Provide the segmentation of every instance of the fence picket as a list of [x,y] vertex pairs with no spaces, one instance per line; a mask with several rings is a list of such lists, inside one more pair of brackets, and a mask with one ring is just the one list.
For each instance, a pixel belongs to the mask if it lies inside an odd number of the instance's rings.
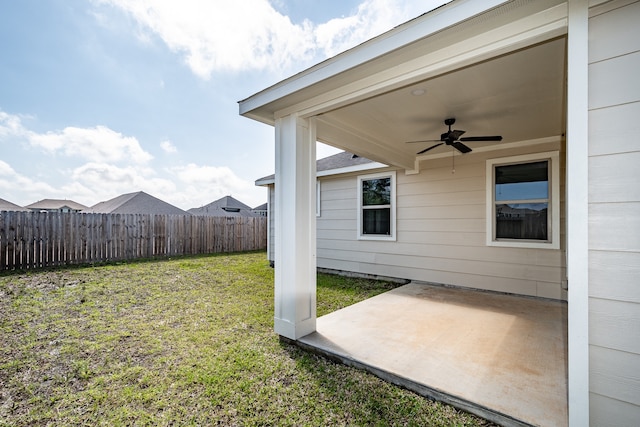
[[268,226],[266,217],[208,217],[140,214],[96,214],[1,211],[0,216],[0,270],[31,269],[75,264],[195,254],[266,249],[266,234]]

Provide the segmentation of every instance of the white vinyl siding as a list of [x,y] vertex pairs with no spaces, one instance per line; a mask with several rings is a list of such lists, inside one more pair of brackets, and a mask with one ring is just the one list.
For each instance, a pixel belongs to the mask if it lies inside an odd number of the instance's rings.
[[268,187],[268,205],[267,207],[268,217],[267,252],[267,259],[272,262],[275,261],[275,220],[274,216],[275,208],[275,185],[271,183]]
[[[562,287],[565,275],[563,250],[491,247],[486,246],[485,171],[486,153],[473,156],[459,156],[456,162],[456,173],[451,173],[451,159],[442,159],[424,163],[421,174],[407,175],[400,171],[396,175],[397,232],[395,242],[375,241],[363,241],[354,238],[353,231],[358,228],[357,175],[345,175],[323,178],[322,183],[322,217],[318,219],[318,267],[401,278],[558,299],[567,299]],[[542,145],[539,150],[559,149],[559,142]],[[510,149],[505,155],[524,154]]]
[[592,425],[636,425],[640,417],[640,185],[640,89],[637,78],[640,65],[640,2],[623,1],[606,3],[591,10],[589,25],[589,272],[590,418]]
[[319,180],[316,180],[316,217],[320,217],[321,215],[321,201],[320,197],[321,191],[321,184]]

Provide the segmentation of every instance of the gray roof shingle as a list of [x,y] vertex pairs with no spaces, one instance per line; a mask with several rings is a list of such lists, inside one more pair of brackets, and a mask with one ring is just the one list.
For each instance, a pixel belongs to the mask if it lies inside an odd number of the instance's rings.
[[[317,160],[316,165],[316,171],[319,172],[338,169],[371,163],[375,163],[371,160],[363,157],[360,157],[351,153],[344,151],[331,156]],[[274,174],[257,179],[255,182],[275,180],[275,174]]]
[[29,209],[25,208],[13,203],[6,200],[0,198],[0,211],[29,211]]
[[243,217],[257,216],[257,213],[252,212],[252,208],[245,204],[230,196],[226,196],[201,207],[189,209],[188,212],[194,215],[230,217],[245,216]]
[[26,206],[24,207],[30,210],[54,210],[61,209],[67,207],[71,209],[80,211],[88,208],[86,206],[71,200],[59,199],[44,199]]
[[188,212],[148,194],[141,191],[139,192],[123,194],[112,199],[98,203],[90,208],[87,209],[83,212],[90,213],[108,213],[131,214],[147,214],[170,215],[187,215]]

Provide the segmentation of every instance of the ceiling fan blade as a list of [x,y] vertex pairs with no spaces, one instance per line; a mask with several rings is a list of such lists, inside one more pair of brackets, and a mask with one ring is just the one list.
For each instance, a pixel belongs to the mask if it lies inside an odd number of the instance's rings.
[[417,143],[434,142],[438,142],[442,140],[438,140],[432,139],[434,140],[423,140],[409,141],[405,141],[405,143]]
[[476,137],[470,137],[460,138],[460,141],[500,141],[502,140],[502,136],[478,136]]
[[439,143],[432,146],[420,151],[417,153],[415,154],[422,154],[428,151],[441,145],[443,145],[443,143]]
[[472,151],[473,150],[461,142],[457,141],[455,141],[450,144],[451,145],[459,151],[464,154]]

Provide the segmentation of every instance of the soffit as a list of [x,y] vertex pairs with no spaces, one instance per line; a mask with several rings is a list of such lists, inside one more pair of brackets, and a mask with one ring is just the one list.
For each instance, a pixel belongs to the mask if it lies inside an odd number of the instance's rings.
[[[464,136],[502,135],[503,139],[500,143],[482,142],[469,142],[465,144],[473,149],[503,146],[507,144],[559,136],[564,133],[566,41],[563,37],[404,87],[324,113],[317,120],[317,134],[319,140],[362,155],[373,160],[387,162],[407,168],[414,160],[451,152],[452,148],[445,145],[436,148],[421,156],[415,155],[419,151],[438,142],[409,144],[405,141],[426,140],[438,140],[447,129],[443,119],[456,118],[452,129],[466,130]],[[415,96],[411,93],[415,89],[425,90],[424,95]]]

